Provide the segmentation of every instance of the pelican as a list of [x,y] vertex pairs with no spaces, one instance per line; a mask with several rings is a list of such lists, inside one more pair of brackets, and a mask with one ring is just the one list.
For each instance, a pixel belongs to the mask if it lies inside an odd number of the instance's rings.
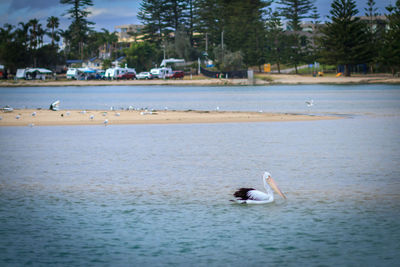
[[269,172],[265,172],[263,176],[263,181],[266,192],[259,191],[252,188],[241,188],[234,193],[235,199],[234,201],[241,204],[263,204],[270,203],[274,201],[274,195],[272,190],[279,194],[282,198],[286,199],[286,197],[279,188],[275,182],[272,178]]

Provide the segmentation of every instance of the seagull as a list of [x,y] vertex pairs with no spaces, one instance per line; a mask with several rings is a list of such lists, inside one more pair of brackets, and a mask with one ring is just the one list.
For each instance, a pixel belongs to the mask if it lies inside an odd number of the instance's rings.
[[241,188],[234,193],[235,200],[232,201],[242,204],[263,204],[270,203],[274,201],[274,195],[272,190],[279,194],[282,198],[286,199],[286,197],[279,188],[275,182],[272,178],[269,172],[265,172],[262,179],[263,179],[264,187],[267,193],[260,191],[256,190],[252,188]]
[[314,105],[313,102],[312,98],[311,100],[304,102],[306,103],[308,107],[310,107]]
[[69,116],[70,114],[69,110],[68,112],[67,110],[66,115]]
[[90,118],[92,121],[94,119],[94,115],[91,115]]
[[117,113],[114,115],[119,116],[120,116],[120,113]]
[[36,112],[34,112],[33,111],[32,116],[36,116]]
[[86,110],[84,110],[79,113],[83,114],[86,114]]
[[17,114],[16,119],[20,119],[20,117],[22,116],[18,115]]
[[108,119],[105,119],[104,122],[103,122],[106,127],[108,123]]

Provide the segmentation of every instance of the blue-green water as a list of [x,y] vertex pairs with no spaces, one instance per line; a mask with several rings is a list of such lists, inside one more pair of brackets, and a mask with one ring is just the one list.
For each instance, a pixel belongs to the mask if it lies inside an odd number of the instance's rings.
[[[55,93],[47,88],[0,88],[0,103],[18,107],[19,97],[30,93],[31,101],[26,106],[43,107],[59,93],[61,102],[67,108],[99,108],[107,105],[122,106],[126,105],[196,109],[206,109],[218,106],[222,109],[351,114],[350,118],[332,121],[166,125],[57,126],[53,127],[0,127],[0,265],[127,265],[142,266],[187,265],[238,266],[311,266],[315,265],[332,266],[395,266],[400,261],[400,86],[369,86],[217,87],[133,87],[80,87],[81,93],[75,88],[55,88]],[[249,206],[230,203],[232,193],[237,187],[247,186],[262,189],[261,175],[266,169],[271,173],[288,198],[269,205]],[[309,110],[303,102],[314,98],[315,105]],[[90,92],[100,97],[87,99]]]

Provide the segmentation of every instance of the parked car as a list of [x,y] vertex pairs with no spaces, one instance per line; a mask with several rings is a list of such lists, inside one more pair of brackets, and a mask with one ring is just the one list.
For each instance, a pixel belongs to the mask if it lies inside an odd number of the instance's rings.
[[136,79],[136,77],[135,73],[131,72],[127,72],[117,75],[117,79],[127,79],[125,80],[132,79],[130,80]]
[[153,79],[153,75],[149,72],[141,72],[135,77],[138,79]]
[[184,72],[182,71],[173,71],[173,73],[168,77],[171,79],[183,79],[184,77]]

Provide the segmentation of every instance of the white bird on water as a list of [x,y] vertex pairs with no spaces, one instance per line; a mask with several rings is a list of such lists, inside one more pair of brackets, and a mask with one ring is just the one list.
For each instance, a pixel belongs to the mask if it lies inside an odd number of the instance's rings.
[[304,102],[306,103],[308,107],[310,107],[314,105],[314,102],[311,98],[311,100]]
[[275,182],[272,178],[269,172],[265,172],[263,176],[263,181],[266,192],[259,191],[252,188],[241,188],[234,193],[235,199],[234,201],[241,204],[263,204],[270,203],[274,201],[274,195],[273,191],[279,194],[282,198],[286,199],[286,197],[279,188]]

